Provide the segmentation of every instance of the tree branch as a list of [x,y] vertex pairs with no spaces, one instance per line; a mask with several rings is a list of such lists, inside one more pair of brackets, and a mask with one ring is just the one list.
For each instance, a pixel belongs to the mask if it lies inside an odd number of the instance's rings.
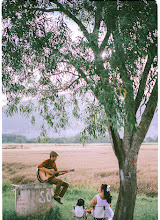
[[144,139],[146,135],[148,130],[153,117],[156,109],[157,108],[158,98],[158,79],[157,79],[151,94],[149,100],[146,105],[146,107],[141,118],[141,121],[133,137],[133,148],[137,149],[137,144],[140,148],[140,146]]
[[95,13],[95,24],[94,29],[92,33],[92,34],[96,36],[96,39],[98,43],[98,31],[100,27],[101,17],[102,19],[101,10],[101,5],[99,4],[97,4],[97,9]]
[[154,48],[152,55],[150,52],[151,56],[151,58],[149,55],[144,71],[142,78],[141,76],[140,84],[137,95],[135,101],[135,115],[137,111],[142,100],[142,99],[146,85],[146,82],[148,77],[149,71],[151,67],[152,62],[153,64],[153,59],[154,59],[157,53],[156,47],[155,46],[155,42],[153,46],[153,43],[150,47],[151,50],[154,46],[155,50]]
[[61,88],[57,91],[62,91],[60,90],[64,91],[68,89],[70,89],[71,86],[79,79],[80,79],[80,76],[77,78],[68,85],[66,86],[67,87]]
[[39,10],[37,11],[47,12],[51,12],[60,11],[60,9],[56,8],[58,9],[51,9],[37,8],[29,8],[23,7],[23,9],[26,9],[30,11],[34,11],[37,10],[35,11]]
[[50,0],[48,1],[52,2],[58,6],[60,10],[58,10],[62,12],[70,18],[76,23],[77,23],[77,24],[80,28],[84,35],[87,39],[89,42],[90,40],[90,35],[83,24],[76,18],[73,14],[63,7],[61,3],[57,2],[57,0]]
[[[115,29],[115,25],[117,21],[116,13],[117,9],[116,1],[108,1],[109,7],[112,6],[114,9],[115,7],[115,12],[113,13],[109,13],[109,15],[104,21],[105,24],[107,28],[107,32],[103,41],[100,47],[101,53],[104,50],[108,42],[108,40],[110,36],[111,32],[112,34]],[[107,18],[109,17],[110,19]]]
[[125,150],[123,146],[123,141],[120,137],[117,131],[116,134],[114,130],[108,123],[108,129],[111,139],[112,147],[119,162],[121,163],[122,162],[123,164],[125,155]]
[[107,32],[103,41],[100,47],[100,51],[103,51],[105,48],[108,42],[109,37],[111,33],[109,31],[107,27]]

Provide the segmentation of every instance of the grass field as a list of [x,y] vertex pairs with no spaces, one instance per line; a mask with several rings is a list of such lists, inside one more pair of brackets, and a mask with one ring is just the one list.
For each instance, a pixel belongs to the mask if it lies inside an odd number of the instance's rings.
[[[37,216],[29,216],[25,217],[21,216],[18,216],[15,211],[15,203],[14,205],[15,198],[13,190],[12,192],[11,184],[5,183],[4,184],[5,188],[3,192],[3,220],[73,220],[72,208],[76,203],[78,198],[83,197],[85,200],[85,204],[88,209],[89,207],[89,203],[95,194],[97,194],[97,189],[93,188],[88,185],[84,186],[70,186],[64,198],[63,199],[64,204],[62,205],[59,204],[55,202],[54,209],[52,213],[51,211],[44,216],[45,215]],[[157,220],[158,218],[158,212],[157,208],[158,206],[158,200],[156,197],[152,198],[144,196],[137,196],[134,215],[134,220]],[[112,192],[113,199],[112,202],[112,208],[114,212],[116,204],[118,194],[114,192]],[[88,215],[88,220],[92,220],[91,215]]]
[[[97,188],[99,184],[104,183],[111,185],[111,190],[118,193],[119,187],[119,179],[118,162],[110,144],[89,144],[84,148],[79,144],[62,145],[54,144],[24,144],[22,149],[20,144],[3,144],[2,155],[2,173],[4,179],[8,179],[14,184],[21,184],[38,183],[36,176],[36,169],[39,164],[45,159],[49,158],[49,153],[53,150],[57,152],[59,156],[56,162],[59,170],[74,168],[76,172],[70,173],[60,177],[67,181],[73,186],[84,186],[89,185]],[[157,196],[158,192],[158,144],[145,144],[141,146],[139,154],[137,168],[138,195],[144,195],[152,197]]]
[[[3,185],[3,220],[22,220],[26,219],[39,220],[46,219],[65,220],[69,220],[73,219],[72,206],[76,204],[77,199],[81,197],[85,199],[87,208],[89,208],[89,203],[97,191],[99,184],[106,183],[111,185],[111,191],[113,198],[112,206],[114,211],[115,209],[118,195],[119,185],[119,178],[118,163],[110,144],[93,144],[88,145],[84,149],[80,144],[74,145],[37,144],[24,144],[22,148],[20,144],[3,144],[2,155],[2,171],[4,184]],[[57,166],[59,170],[74,168],[76,172],[70,173],[60,177],[70,183],[70,186],[66,193],[65,197],[63,199],[64,205],[55,204],[54,211],[49,213],[45,216],[35,217],[27,217],[17,216],[15,212],[15,198],[14,193],[11,188],[11,184],[37,184],[36,171],[37,166],[44,160],[48,158],[51,150],[56,151],[59,155],[57,162]],[[150,145],[146,144],[141,146],[138,161],[137,177],[138,181],[138,192],[135,209],[134,220],[158,220],[158,200],[157,196],[158,192],[158,144]],[[93,219],[89,215],[88,220]]]

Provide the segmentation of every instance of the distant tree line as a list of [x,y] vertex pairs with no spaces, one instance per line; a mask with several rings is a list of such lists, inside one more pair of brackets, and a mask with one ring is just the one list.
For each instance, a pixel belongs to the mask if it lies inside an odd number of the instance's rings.
[[22,135],[8,134],[2,134],[2,143],[27,143],[27,138],[26,137]]
[[[40,137],[29,139],[22,135],[10,134],[2,134],[2,143],[37,143],[44,142]],[[71,137],[67,137],[51,138],[47,138],[47,143],[61,143],[65,144],[70,143],[81,143],[80,140],[80,136],[78,135]],[[108,136],[107,137],[95,139],[93,137],[91,140],[87,140],[86,143],[110,143],[110,140]]]
[[[40,137],[29,139],[22,135],[10,134],[2,134],[2,143],[39,143],[44,141],[40,139]],[[80,136],[78,135],[71,137],[65,137],[53,138],[49,138],[47,139],[47,143],[60,143],[64,144],[71,143],[80,143]],[[86,143],[110,143],[110,140],[108,136],[107,137],[95,139],[93,137],[91,140],[87,140]],[[158,137],[154,138],[149,137],[145,138],[144,143],[158,143]]]
[[144,139],[144,143],[158,143],[158,135],[156,138],[148,137]]

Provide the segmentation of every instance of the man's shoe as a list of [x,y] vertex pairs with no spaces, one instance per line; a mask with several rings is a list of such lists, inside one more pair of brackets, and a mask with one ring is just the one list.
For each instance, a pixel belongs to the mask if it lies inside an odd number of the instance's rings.
[[58,203],[63,204],[63,203],[60,198],[55,198],[54,196],[54,201],[55,199]]

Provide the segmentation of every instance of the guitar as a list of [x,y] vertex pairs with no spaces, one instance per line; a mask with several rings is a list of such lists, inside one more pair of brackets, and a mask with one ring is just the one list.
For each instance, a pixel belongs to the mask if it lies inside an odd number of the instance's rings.
[[64,175],[64,174],[69,172],[73,172],[76,170],[72,169],[68,170],[70,171],[66,170],[60,171],[54,171],[56,170],[52,167],[50,168],[46,168],[53,172],[53,174],[50,174],[37,168],[37,179],[42,183],[48,182],[50,180],[54,178],[59,175]]

